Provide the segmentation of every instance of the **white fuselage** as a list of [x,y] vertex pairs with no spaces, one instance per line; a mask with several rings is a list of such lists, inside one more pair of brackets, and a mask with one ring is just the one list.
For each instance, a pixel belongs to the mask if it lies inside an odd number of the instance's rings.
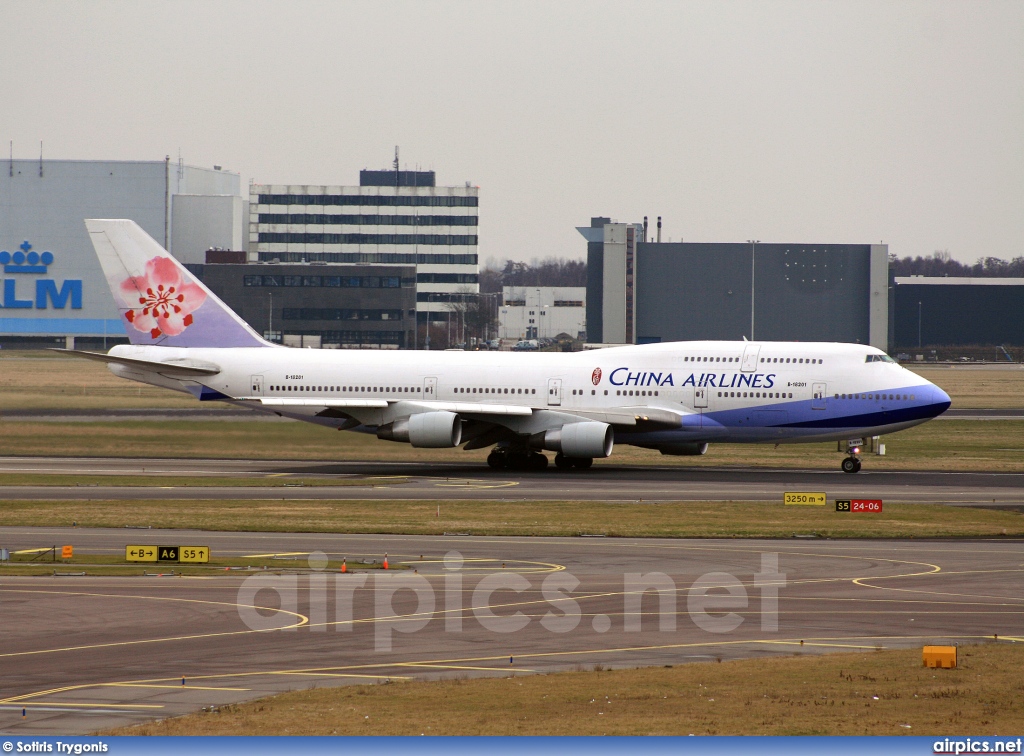
[[[937,386],[886,358],[880,350],[860,345],[825,343],[700,341],[617,347],[574,353],[376,351],[269,348],[178,348],[143,346],[116,346],[109,354],[153,361],[190,360],[215,364],[221,372],[199,380],[165,378],[116,364],[110,368],[120,376],[190,392],[203,399],[223,400],[325,425],[370,431],[430,402],[465,408],[471,415],[472,405],[533,409],[532,419],[512,414],[502,423],[517,433],[532,433],[551,426],[552,418],[615,410],[664,410],[682,415],[681,427],[643,431],[616,430],[615,442],[646,446],[683,441],[780,443],[854,438],[897,431],[929,420],[949,407],[949,397]],[[348,406],[359,424],[323,412],[324,406]],[[369,400],[381,400],[378,406],[366,406]]]

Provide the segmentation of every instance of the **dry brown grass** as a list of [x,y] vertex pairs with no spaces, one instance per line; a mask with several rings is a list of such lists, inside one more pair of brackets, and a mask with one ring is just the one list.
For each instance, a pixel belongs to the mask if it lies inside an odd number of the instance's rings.
[[172,391],[128,381],[115,377],[103,364],[80,358],[73,358],[51,352],[0,353],[0,410],[25,409],[116,409],[139,408],[197,408],[200,404],[190,396]]
[[1024,408],[1024,366],[987,366],[983,368],[967,367],[940,367],[920,368],[908,366],[916,373],[939,386],[949,394],[953,401],[952,406],[956,408],[971,408],[1015,409]]
[[[487,450],[417,449],[362,434],[333,431],[305,423],[283,423],[158,421],[55,423],[3,422],[0,455],[155,457],[306,460],[371,460],[414,463],[449,462],[478,465],[482,476],[492,474],[484,465]],[[1024,470],[1024,420],[992,421],[939,420],[882,438],[887,446],[887,456],[864,455],[865,469],[965,470],[1011,472]],[[780,445],[782,446],[712,444],[704,457],[669,457],[650,450],[618,445],[612,458],[595,462],[600,465],[668,465],[688,467],[744,466],[835,470],[842,458],[834,443]]]
[[1024,716],[1024,644],[994,643],[962,648],[957,670],[923,669],[920,649],[759,659],[658,668],[348,687],[300,691],[204,713],[102,733],[125,735],[855,735],[1019,735]]
[[481,535],[575,536],[583,534],[629,537],[774,538],[813,534],[833,538],[1024,537],[1024,515],[1014,512],[920,504],[885,503],[882,514],[836,513],[832,507],[788,507],[778,503],[738,502],[683,502],[650,504],[565,501],[560,502],[512,501],[304,501],[283,499],[275,501],[0,501],[0,526],[66,526],[122,528],[126,526],[253,532],[320,532],[437,535],[454,532]]

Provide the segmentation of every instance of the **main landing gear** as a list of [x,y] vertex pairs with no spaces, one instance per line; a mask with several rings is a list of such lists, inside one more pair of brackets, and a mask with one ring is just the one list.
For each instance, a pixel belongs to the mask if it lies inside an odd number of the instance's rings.
[[[493,469],[499,470],[528,471],[540,471],[548,468],[548,458],[540,452],[520,449],[510,449],[506,447],[499,447],[492,450],[487,458],[487,464]],[[561,470],[576,469],[586,469],[591,467],[593,463],[593,458],[571,458],[558,453],[555,458],[555,466]]]
[[487,464],[493,469],[506,469],[518,471],[540,471],[546,469],[549,461],[545,455],[535,451],[501,448],[496,448],[490,452],[487,458]]
[[570,469],[586,469],[591,467],[593,463],[593,458],[574,458],[564,456],[560,451],[555,458],[555,464],[557,468],[565,470]]

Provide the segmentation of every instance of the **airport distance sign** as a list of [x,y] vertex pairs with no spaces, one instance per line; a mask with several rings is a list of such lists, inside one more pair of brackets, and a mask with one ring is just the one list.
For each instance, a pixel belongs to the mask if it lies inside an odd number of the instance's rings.
[[784,505],[800,505],[823,506],[827,503],[826,493],[822,492],[786,492],[784,495]]

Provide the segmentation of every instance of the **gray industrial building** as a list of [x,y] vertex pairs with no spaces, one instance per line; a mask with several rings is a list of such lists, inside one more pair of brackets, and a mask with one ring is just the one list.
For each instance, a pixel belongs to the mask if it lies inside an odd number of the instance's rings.
[[888,245],[811,243],[666,243],[646,240],[643,224],[611,222],[608,218],[593,218],[589,227],[578,228],[588,244],[587,335],[592,343],[645,343],[690,340],[732,340],[827,341],[870,344],[886,350],[889,333]]
[[[416,265],[333,264],[247,264],[239,261],[188,266],[214,293],[268,340],[289,346],[323,348],[366,348],[389,349],[413,348],[415,344],[416,292]],[[233,253],[210,251],[208,260],[228,260]]]
[[938,346],[994,345],[1024,346],[1024,279],[1016,278],[912,277],[895,277],[894,304],[894,349],[910,349],[925,345]]
[[0,167],[0,262],[3,274],[0,304],[0,346],[74,345],[96,347],[125,340],[125,332],[83,222],[87,218],[130,218],[183,262],[202,263],[208,247],[242,249],[246,204],[240,194],[240,175],[217,168],[207,169],[164,160],[145,161],[8,160]]

